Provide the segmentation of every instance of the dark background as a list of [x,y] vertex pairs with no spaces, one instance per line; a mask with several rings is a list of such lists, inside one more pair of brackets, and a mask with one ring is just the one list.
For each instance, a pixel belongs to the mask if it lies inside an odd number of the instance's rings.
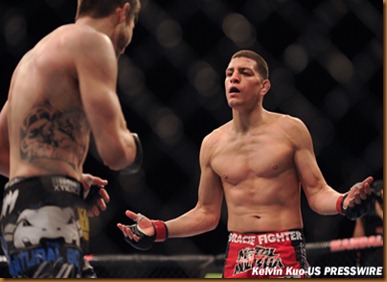
[[[269,63],[272,88],[263,103],[266,109],[299,117],[306,123],[313,137],[316,157],[328,184],[343,193],[354,183],[370,175],[378,179],[383,178],[383,4],[381,0],[206,0],[143,0],[138,24],[135,29],[133,41],[119,61],[120,72],[117,90],[129,128],[140,135],[144,150],[144,163],[141,172],[134,176],[111,171],[99,162],[92,148],[85,164],[85,171],[109,179],[108,189],[112,200],[108,210],[101,217],[92,219],[91,253],[97,254],[134,253],[138,252],[126,244],[116,226],[117,222],[127,222],[123,212],[129,208],[153,218],[166,220],[186,212],[196,204],[199,175],[198,157],[201,141],[209,132],[231,119],[231,111],[227,106],[224,91],[224,71],[232,54],[239,49],[252,49],[263,55]],[[60,25],[73,22],[77,0],[2,0],[0,4],[0,105],[5,103],[12,71],[22,56],[44,36]],[[218,228],[212,232],[187,239],[173,239],[157,245],[147,253],[164,254],[219,254],[224,252],[227,237],[226,224],[227,217],[225,208]],[[319,216],[310,210],[302,197],[306,241],[311,242],[350,237],[355,223],[340,216]],[[8,180],[0,176],[0,187]]]

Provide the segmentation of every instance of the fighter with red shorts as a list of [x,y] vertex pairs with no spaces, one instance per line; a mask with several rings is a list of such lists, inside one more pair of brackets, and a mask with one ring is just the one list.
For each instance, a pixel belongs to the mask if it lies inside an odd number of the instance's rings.
[[306,259],[305,244],[304,236],[302,230],[296,229],[286,231],[262,233],[245,233],[231,232],[228,241],[223,277],[226,278],[278,278],[282,277],[293,278],[307,278],[307,268],[308,264]]

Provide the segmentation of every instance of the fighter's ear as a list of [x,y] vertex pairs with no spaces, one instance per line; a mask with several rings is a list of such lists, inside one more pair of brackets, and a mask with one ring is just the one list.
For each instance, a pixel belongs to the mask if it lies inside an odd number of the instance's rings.
[[118,16],[118,21],[121,22],[128,21],[129,12],[131,8],[130,3],[126,2],[126,3],[116,9],[116,12]]
[[266,94],[270,89],[271,88],[271,84],[269,79],[266,79],[262,81],[262,87],[260,91],[260,93],[262,96]]

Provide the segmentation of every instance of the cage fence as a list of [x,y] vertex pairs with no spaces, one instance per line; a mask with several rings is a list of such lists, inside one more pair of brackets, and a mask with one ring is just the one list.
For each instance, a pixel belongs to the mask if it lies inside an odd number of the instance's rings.
[[[98,278],[192,278],[221,278],[224,260],[224,254],[212,255],[157,255],[144,253],[127,255],[118,254],[104,255],[87,255],[86,258],[94,268]],[[383,238],[381,235],[364,237],[341,239],[323,242],[307,243],[306,248],[310,268],[319,268],[320,272],[312,271],[309,273],[312,278],[348,278],[344,275],[337,277],[337,273],[325,273],[324,268],[344,267],[348,268],[368,266],[371,269],[381,268],[383,273],[371,272],[365,269],[362,274],[351,275],[351,278],[384,278],[384,271],[383,267],[384,255]],[[0,277],[6,278],[10,277],[7,267],[7,262],[5,256],[0,256]]]

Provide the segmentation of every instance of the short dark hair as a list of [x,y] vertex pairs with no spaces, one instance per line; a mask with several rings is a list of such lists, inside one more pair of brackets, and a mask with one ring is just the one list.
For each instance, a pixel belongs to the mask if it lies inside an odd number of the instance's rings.
[[242,57],[245,57],[253,60],[256,62],[257,66],[258,73],[265,79],[267,79],[269,78],[269,74],[268,65],[264,58],[257,53],[253,51],[249,50],[240,50],[233,55],[231,59]]
[[128,2],[131,7],[129,14],[130,17],[136,9],[138,1],[134,0],[78,0],[78,5],[77,9],[76,18],[77,19],[82,16],[89,16],[93,18],[101,18],[106,17],[113,13],[115,9],[123,5]]

